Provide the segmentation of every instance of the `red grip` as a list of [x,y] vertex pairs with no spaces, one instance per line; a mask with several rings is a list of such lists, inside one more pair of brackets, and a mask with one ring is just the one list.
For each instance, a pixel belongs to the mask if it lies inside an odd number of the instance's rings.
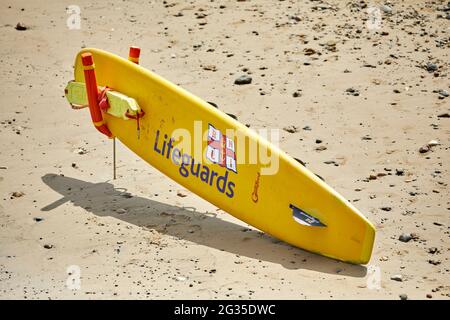
[[140,50],[140,48],[135,46],[131,46],[129,49],[129,55],[128,59],[133,62],[137,64],[139,64]]
[[86,89],[88,98],[89,108],[92,120],[97,130],[111,138],[113,136],[105,124],[103,124],[103,118],[102,113],[99,106],[98,99],[98,89],[95,72],[95,67],[92,54],[90,53],[83,53],[81,56],[83,67],[84,65],[84,72]]

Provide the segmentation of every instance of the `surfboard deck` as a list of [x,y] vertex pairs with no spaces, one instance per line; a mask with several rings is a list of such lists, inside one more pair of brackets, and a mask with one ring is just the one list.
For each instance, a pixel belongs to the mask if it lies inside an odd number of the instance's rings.
[[[191,93],[150,71],[119,56],[95,48],[85,48],[77,55],[75,63],[75,82],[84,82],[81,53],[91,52],[94,57],[98,86],[106,86],[129,97],[133,97],[146,115],[140,119],[140,135],[136,131],[136,122],[122,119],[104,112],[104,120],[112,134],[137,155],[166,175],[196,194],[239,219],[277,238],[297,247],[339,260],[363,265],[369,261],[375,237],[375,228],[355,207],[314,174],[292,158],[245,126]],[[249,164],[238,160],[243,152],[248,157],[249,149],[255,146],[259,149],[269,150],[270,154],[278,156],[279,165],[276,173],[271,175],[261,174],[265,165],[258,159],[257,163]],[[174,147],[187,144],[197,145],[196,151]],[[191,138],[180,138],[179,132],[190,133]],[[248,143],[239,144],[237,140],[243,135]],[[198,140],[199,133],[210,138]]]

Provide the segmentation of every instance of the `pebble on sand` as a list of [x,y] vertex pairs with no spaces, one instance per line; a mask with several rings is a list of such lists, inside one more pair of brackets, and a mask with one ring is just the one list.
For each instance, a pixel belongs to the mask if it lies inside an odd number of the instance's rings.
[[449,92],[446,90],[440,89],[442,90],[440,90],[437,92],[440,96],[445,97],[449,97]]
[[187,278],[183,276],[177,276],[175,279],[176,281],[183,282],[187,280]]
[[347,95],[359,96],[360,95],[359,91],[353,88],[347,88],[345,92],[347,93]]
[[24,31],[28,29],[28,28],[24,23],[20,22],[18,22],[15,27],[16,30],[20,31]]
[[411,234],[407,233],[404,233],[399,236],[399,240],[402,242],[408,242],[413,238]]
[[423,146],[422,145],[419,149],[419,152],[422,153],[426,153],[430,151],[430,147],[427,145]]
[[396,275],[392,275],[390,278],[390,279],[395,281],[402,282],[403,280],[403,276],[398,274]]
[[440,143],[436,140],[431,140],[425,145],[420,147],[419,150],[420,153],[426,153],[430,151],[432,147],[438,146]]
[[241,76],[234,81],[234,84],[238,85],[242,85],[249,84],[252,82],[252,78],[250,76],[246,75],[243,75]]
[[289,125],[289,126],[283,128],[283,130],[290,133],[294,133],[298,132],[298,127],[297,127],[293,125]]
[[12,193],[12,197],[16,198],[21,197],[25,195],[25,193],[20,191],[16,191]]
[[425,67],[428,72],[433,72],[437,70],[438,69],[437,65],[431,62],[428,62]]
[[437,117],[440,118],[450,118],[450,113],[446,112],[444,113],[438,114]]
[[87,151],[84,147],[80,147],[76,149],[75,152],[76,153],[80,155],[86,154],[87,152]]
[[177,196],[182,197],[186,197],[187,195],[187,193],[183,191],[177,191]]
[[399,297],[401,300],[407,300],[408,298],[407,294],[400,294]]
[[387,5],[383,5],[379,8],[386,14],[392,14],[393,9],[389,6]]
[[431,260],[428,260],[429,263],[433,265],[437,265],[441,264],[441,261],[437,260],[429,259]]

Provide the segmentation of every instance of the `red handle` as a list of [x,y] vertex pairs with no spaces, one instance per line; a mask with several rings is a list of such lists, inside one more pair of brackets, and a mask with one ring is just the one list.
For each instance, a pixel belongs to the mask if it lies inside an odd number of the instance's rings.
[[137,64],[139,64],[140,50],[140,48],[135,46],[131,46],[129,50],[129,54],[128,59],[129,60]]
[[82,62],[84,69],[85,82],[88,99],[90,114],[95,127],[102,133],[111,138],[112,134],[109,130],[105,123],[104,124],[102,113],[99,106],[98,99],[98,89],[95,72],[95,67],[92,55],[91,53],[83,53],[81,56]]

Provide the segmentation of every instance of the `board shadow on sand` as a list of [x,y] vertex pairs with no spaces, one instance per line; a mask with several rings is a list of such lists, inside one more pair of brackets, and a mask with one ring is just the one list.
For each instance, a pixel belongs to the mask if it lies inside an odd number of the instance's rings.
[[41,211],[50,211],[67,202],[80,207],[100,217],[110,216],[144,228],[157,230],[158,232],[205,246],[254,259],[280,264],[288,269],[304,269],[327,273],[356,277],[366,277],[366,266],[344,263],[296,248],[259,231],[247,228],[234,223],[222,220],[212,213],[197,212],[194,208],[184,208],[133,195],[121,188],[116,188],[109,182],[93,183],[73,178],[55,174],[47,174],[42,177],[43,182],[64,197],[42,208]]

